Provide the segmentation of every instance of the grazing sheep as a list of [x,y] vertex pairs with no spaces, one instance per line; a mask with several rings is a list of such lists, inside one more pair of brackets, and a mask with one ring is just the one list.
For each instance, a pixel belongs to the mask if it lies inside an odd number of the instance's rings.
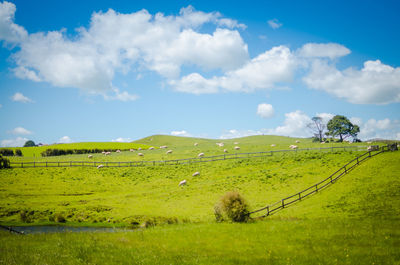
[[198,146],[198,143],[194,143],[194,146]]
[[88,158],[93,158],[93,155],[88,155]]
[[322,140],[321,144],[325,144],[324,140],[323,142]]
[[372,142],[370,141],[368,141],[367,144],[372,144]]
[[240,150],[240,147],[239,146],[235,146],[234,149],[236,150]]
[[271,144],[271,147],[275,147],[276,145],[275,144]]
[[204,153],[200,153],[199,152],[198,157],[203,157],[204,155]]
[[103,167],[105,167],[101,164],[97,166],[97,169],[99,169]]
[[195,176],[199,176],[201,174],[198,172],[196,172],[192,174],[193,178]]
[[104,151],[101,153],[105,155],[107,153]]
[[141,148],[140,146],[138,149],[139,151],[143,149]]
[[174,151],[170,150],[169,150],[165,153],[168,154],[170,154]]
[[293,145],[288,146],[292,149],[297,149],[298,147],[299,146]]
[[142,153],[138,153],[138,156],[144,156],[144,154]]
[[120,150],[116,150],[116,153],[120,153],[121,151]]
[[298,140],[294,141],[297,143],[300,143],[300,141]]
[[154,147],[150,147],[149,150],[154,150]]
[[168,147],[166,146],[160,146],[160,149],[166,149]]
[[229,151],[226,149],[222,150],[226,153]]
[[135,150],[134,149],[130,149],[130,152],[134,152]]
[[110,155],[112,153],[110,152],[106,152],[105,155]]
[[238,142],[234,142],[235,145],[240,144]]
[[182,180],[179,184],[179,186],[182,186],[187,184],[187,181],[186,180]]
[[224,145],[224,143],[216,143],[219,147],[223,147]]

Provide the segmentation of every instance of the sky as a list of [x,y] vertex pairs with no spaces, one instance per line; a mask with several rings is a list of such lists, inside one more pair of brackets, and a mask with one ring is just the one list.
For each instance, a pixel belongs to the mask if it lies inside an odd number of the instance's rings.
[[312,117],[319,116],[326,122],[335,115],[344,115],[360,127],[359,138],[365,140],[375,138],[400,139],[400,1],[184,1],[45,1],[12,0],[0,2],[0,146],[22,146],[28,139],[42,144],[96,141],[131,141],[155,134],[161,134],[223,139],[262,134],[302,137],[309,137],[313,134],[307,127]]

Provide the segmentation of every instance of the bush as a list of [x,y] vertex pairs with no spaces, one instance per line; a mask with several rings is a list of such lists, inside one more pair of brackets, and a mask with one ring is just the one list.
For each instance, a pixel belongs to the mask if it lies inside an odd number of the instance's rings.
[[10,168],[10,160],[6,158],[5,158],[0,155],[0,169],[6,168]]
[[239,193],[235,191],[230,191],[232,192],[228,192],[223,196],[222,196],[220,200],[214,208],[214,213],[217,221],[220,222],[225,220],[229,220],[233,222],[247,222],[249,218],[249,213],[248,206],[245,200]]
[[22,156],[22,151],[20,149],[16,149],[15,152],[15,156],[21,156],[22,158],[23,154]]
[[54,216],[54,221],[60,223],[65,223],[66,221],[65,217],[60,213],[56,213]]
[[4,148],[0,149],[0,155],[5,156],[14,156],[14,153],[12,149],[9,149]]

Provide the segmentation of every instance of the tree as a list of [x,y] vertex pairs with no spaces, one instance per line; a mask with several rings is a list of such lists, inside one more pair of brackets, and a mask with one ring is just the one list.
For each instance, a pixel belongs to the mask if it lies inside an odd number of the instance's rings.
[[324,124],[322,118],[317,116],[315,117],[313,117],[312,120],[313,122],[308,124],[307,127],[312,130],[312,131],[316,137],[318,137],[320,142],[322,142],[324,133],[324,131],[326,128],[326,124]]
[[25,142],[24,147],[32,147],[36,146],[34,142],[35,141],[29,140]]
[[330,136],[335,137],[339,136],[341,142],[346,138],[352,136],[350,137],[356,138],[358,133],[360,132],[360,129],[358,125],[355,125],[350,122],[347,117],[340,115],[336,115],[329,121],[327,125],[328,133]]

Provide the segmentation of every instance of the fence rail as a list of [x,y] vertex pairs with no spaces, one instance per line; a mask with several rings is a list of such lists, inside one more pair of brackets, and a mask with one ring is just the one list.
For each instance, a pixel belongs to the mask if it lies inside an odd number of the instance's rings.
[[311,148],[297,149],[281,150],[258,152],[242,153],[226,154],[193,158],[177,159],[172,160],[148,161],[143,160],[139,161],[122,161],[118,162],[112,161],[109,162],[105,161],[41,161],[19,162],[13,161],[9,163],[12,168],[25,168],[48,167],[97,167],[101,165],[104,167],[131,167],[150,166],[169,165],[173,165],[197,163],[217,161],[221,160],[253,158],[262,157],[273,156],[274,153],[290,152],[313,151],[331,151],[340,150],[357,149],[357,151],[366,150],[367,146],[343,146],[341,147],[331,147]]
[[343,166],[335,172],[328,177],[321,181],[297,193],[282,199],[272,204],[251,212],[248,214],[251,215],[261,212],[267,212],[262,215],[257,217],[261,218],[268,216],[291,205],[292,204],[301,200],[323,189],[332,184],[345,174],[347,173],[357,166],[362,162],[367,159],[382,153],[389,151],[388,146],[383,146],[377,151],[368,151],[362,155],[358,156]]

